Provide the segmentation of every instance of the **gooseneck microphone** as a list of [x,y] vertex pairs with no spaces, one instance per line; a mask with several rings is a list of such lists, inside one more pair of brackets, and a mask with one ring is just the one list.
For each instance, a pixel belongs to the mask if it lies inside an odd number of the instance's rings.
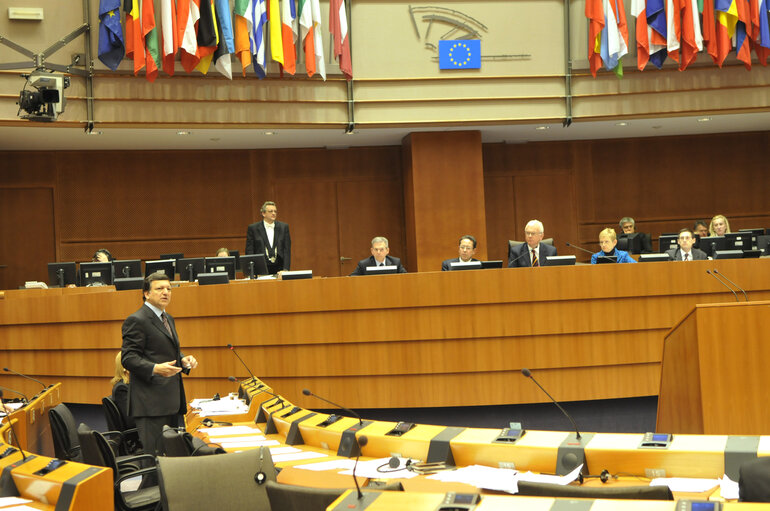
[[2,397],[2,390],[6,390],[22,396],[24,404],[29,402],[26,396],[22,393],[16,390],[9,388],[0,386],[0,397]]
[[527,368],[522,368],[521,372],[525,377],[529,378],[549,397],[558,408],[571,422],[576,432],[576,439],[580,440],[581,436],[576,423],[570,414],[548,393],[537,381],[532,375],[530,370]]
[[745,290],[736,284],[723,274],[718,271],[717,269],[712,269],[713,273],[720,276],[726,280],[736,288],[742,292],[744,296],[746,302],[748,302],[747,294]]
[[362,447],[366,446],[368,442],[368,438],[364,435],[360,435],[362,436],[356,438],[356,441],[359,447],[357,450],[358,454],[357,454],[355,463],[352,472],[355,484],[357,490],[358,500],[361,500],[363,497],[356,475],[356,470]]
[[235,355],[247,371],[251,377],[251,380],[252,384],[256,384],[256,377],[255,377],[241,357],[240,357],[232,344],[227,344],[227,348],[231,350]]
[[359,420],[359,425],[363,425],[363,422],[359,414],[348,408],[342,406],[336,403],[330,401],[313,393],[308,389],[303,389],[302,393],[306,396],[312,396],[334,406],[335,407],[348,412],[349,413]]
[[707,269],[706,272],[708,274],[715,278],[717,280],[733,294],[736,300],[736,302],[739,302],[739,299],[735,291],[722,280],[717,274],[716,270],[712,271]]
[[[521,254],[517,257],[511,261],[510,261],[508,266],[511,267],[511,265],[517,262],[521,259],[526,255],[528,255],[530,250],[528,249],[526,250],[524,250],[522,254]],[[527,243],[523,244],[526,245],[526,244]]]
[[22,377],[36,382],[41,385],[44,390],[48,387],[40,381],[34,378],[10,369],[8,367],[4,367],[3,370]]
[[590,254],[593,255],[594,252],[588,250],[582,247],[572,244],[568,242],[565,242],[565,245],[568,247],[576,248],[580,250]]
[[[26,461],[26,455],[19,442],[18,436],[16,435],[14,425],[14,421],[10,417],[9,413],[6,418],[7,418],[10,427],[14,442],[16,446],[20,452],[24,461]],[[0,403],[2,402],[3,394],[2,390],[0,390]]]

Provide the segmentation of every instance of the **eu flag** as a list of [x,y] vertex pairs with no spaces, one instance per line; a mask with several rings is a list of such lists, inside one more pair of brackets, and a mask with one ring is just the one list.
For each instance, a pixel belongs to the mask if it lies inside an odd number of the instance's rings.
[[458,39],[460,40],[439,40],[439,69],[480,69],[481,64],[480,45],[480,40]]
[[100,22],[99,26],[98,57],[106,66],[112,70],[116,70],[123,57],[125,52],[125,48],[122,28],[120,22],[120,0],[100,0],[99,16]]

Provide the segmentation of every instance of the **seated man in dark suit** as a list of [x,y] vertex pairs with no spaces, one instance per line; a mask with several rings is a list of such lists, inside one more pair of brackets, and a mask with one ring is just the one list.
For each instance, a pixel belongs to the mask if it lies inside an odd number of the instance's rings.
[[442,262],[442,271],[451,271],[451,263],[456,262],[462,262],[479,261],[472,257],[476,254],[477,240],[472,235],[464,235],[459,240],[459,257],[452,259],[448,259]]
[[366,267],[387,266],[393,265],[397,267],[397,273],[407,273],[403,267],[399,258],[388,256],[389,252],[388,239],[384,237],[379,236],[372,239],[371,244],[371,251],[372,255],[368,258],[361,260],[354,271],[349,275],[366,275]]
[[678,240],[679,248],[666,251],[670,258],[674,261],[706,260],[708,258],[706,253],[697,248],[693,248],[695,241],[692,231],[688,228],[680,229]]
[[[620,220],[619,225],[624,235],[625,234],[631,234],[636,233],[635,228],[635,220],[631,217],[624,217]],[[651,238],[649,234],[639,232],[638,234],[641,238],[641,253],[652,253]],[[635,253],[634,251],[629,253]]]
[[530,220],[525,227],[525,236],[526,242],[509,250],[509,268],[518,267],[536,267],[548,265],[546,257],[557,255],[557,249],[553,246],[542,243],[544,232],[543,224],[538,220]]

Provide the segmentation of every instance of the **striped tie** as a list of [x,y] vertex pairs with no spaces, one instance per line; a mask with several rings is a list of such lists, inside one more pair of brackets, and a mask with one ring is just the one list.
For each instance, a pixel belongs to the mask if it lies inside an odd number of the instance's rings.
[[170,336],[173,338],[173,334],[168,321],[167,316],[165,312],[161,314],[161,318],[164,325]]
[[535,249],[532,249],[532,265],[533,267],[537,267],[539,266],[539,262],[536,251]]

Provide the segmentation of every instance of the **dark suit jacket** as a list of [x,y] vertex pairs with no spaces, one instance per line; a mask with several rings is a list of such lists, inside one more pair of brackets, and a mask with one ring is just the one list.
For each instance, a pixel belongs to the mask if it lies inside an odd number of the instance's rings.
[[127,428],[135,428],[136,426],[134,421],[128,414],[128,396],[129,386],[125,383],[120,381],[114,385],[112,391],[112,398],[118,407],[126,422]]
[[[509,262],[508,267],[531,267],[531,251],[526,243],[524,243],[513,248],[509,252]],[[553,246],[541,242],[539,245],[539,262],[540,266],[544,266],[548,265],[546,258],[548,256],[557,256],[557,249]]]
[[291,242],[289,228],[288,224],[279,221],[275,221],[274,244],[272,247],[268,246],[268,240],[263,220],[248,226],[247,231],[246,254],[264,254],[267,246],[269,257],[275,257],[276,249],[282,260],[284,270],[290,270],[291,250]]
[[[122,364],[130,373],[128,408],[128,414],[133,417],[167,416],[186,413],[186,400],[181,373],[171,377],[163,377],[152,373],[155,364],[175,360],[178,367],[182,367],[182,354],[173,318],[168,314],[168,319],[173,335],[169,335],[162,322],[148,306],[144,305],[124,321],[122,328]],[[182,369],[186,374],[189,370]]]
[[[707,260],[708,258],[707,254],[701,250],[693,247],[691,250],[691,256],[692,260]],[[672,260],[677,261],[682,261],[681,248],[667,250],[666,252]]]
[[[441,270],[444,271],[451,271],[451,263],[454,262],[460,262],[460,258],[458,257],[453,259],[448,259],[442,262],[442,266]],[[478,259],[472,258],[471,261],[478,261]]]
[[[355,270],[350,274],[351,276],[360,275],[366,275],[366,268],[376,266],[376,262],[374,256],[370,256],[369,258],[359,261],[359,262]],[[393,265],[397,266],[397,273],[408,273],[403,267],[399,258],[393,257],[388,255],[385,259],[385,265]]]

